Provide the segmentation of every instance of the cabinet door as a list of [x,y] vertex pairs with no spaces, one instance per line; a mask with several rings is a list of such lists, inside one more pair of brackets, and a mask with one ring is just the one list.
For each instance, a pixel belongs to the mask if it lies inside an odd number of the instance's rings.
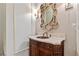
[[50,44],[49,43],[39,42],[39,55],[42,56],[50,56],[51,55],[51,51]]
[[63,52],[62,48],[64,48],[60,45],[54,45],[53,48],[54,52],[53,50],[53,55],[56,56],[63,56]]
[[39,56],[50,56],[50,50],[46,49],[40,47],[39,50]]
[[31,56],[38,56],[38,49],[37,42],[32,40],[30,40],[30,51],[29,51]]
[[38,51],[37,46],[33,45],[31,45],[31,56],[37,56],[38,55]]

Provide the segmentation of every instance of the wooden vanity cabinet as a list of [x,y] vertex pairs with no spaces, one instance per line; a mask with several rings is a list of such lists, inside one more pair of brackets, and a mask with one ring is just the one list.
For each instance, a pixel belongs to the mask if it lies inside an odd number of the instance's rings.
[[55,45],[43,42],[41,42],[34,40],[30,39],[29,47],[30,47],[29,51],[29,55],[32,56],[64,56],[64,41],[62,41],[61,45]]

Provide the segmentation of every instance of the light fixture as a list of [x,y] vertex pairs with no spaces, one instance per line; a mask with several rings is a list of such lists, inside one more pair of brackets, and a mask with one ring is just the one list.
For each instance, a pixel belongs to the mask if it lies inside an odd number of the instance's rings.
[[73,4],[71,3],[66,3],[65,6],[65,10],[68,10],[73,8]]

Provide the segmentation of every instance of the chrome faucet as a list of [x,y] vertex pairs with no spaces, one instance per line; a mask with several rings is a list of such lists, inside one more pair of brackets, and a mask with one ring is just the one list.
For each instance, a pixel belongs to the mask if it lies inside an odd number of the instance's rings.
[[43,35],[43,37],[51,37],[51,34],[48,34],[48,32],[44,32]]
[[43,35],[44,36],[48,37],[48,32],[44,32]]

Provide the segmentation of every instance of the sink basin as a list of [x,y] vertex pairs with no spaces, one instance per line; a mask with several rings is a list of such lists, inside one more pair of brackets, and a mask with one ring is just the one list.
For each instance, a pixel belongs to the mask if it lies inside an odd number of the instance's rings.
[[36,38],[44,39],[48,39],[50,37],[43,36],[39,36]]

